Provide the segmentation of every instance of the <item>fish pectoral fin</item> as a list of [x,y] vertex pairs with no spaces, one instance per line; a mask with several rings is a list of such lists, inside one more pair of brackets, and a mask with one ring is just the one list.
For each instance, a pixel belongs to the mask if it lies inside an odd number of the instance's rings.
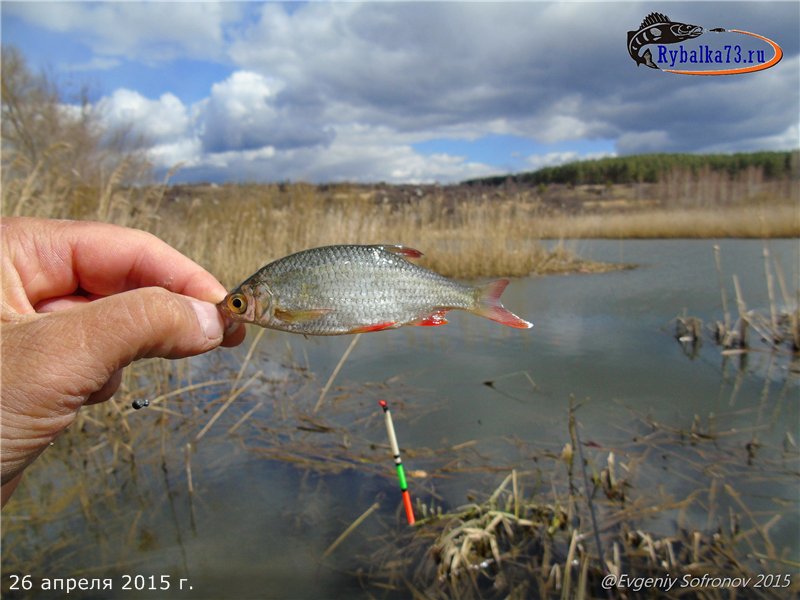
[[415,249],[401,245],[381,245],[380,247],[386,251],[392,253],[396,254],[401,255],[407,258],[419,258],[423,256],[423,253]]
[[334,309],[318,309],[296,310],[287,310],[276,308],[274,314],[275,317],[282,321],[292,323],[300,323],[317,319],[331,312]]
[[379,331],[386,329],[392,328],[396,326],[396,322],[385,322],[372,325],[368,325],[354,328],[348,333],[366,333],[370,332]]
[[410,325],[419,326],[438,326],[447,324],[448,322],[445,316],[447,312],[447,309],[441,309],[434,312],[430,315],[422,319],[409,323]]

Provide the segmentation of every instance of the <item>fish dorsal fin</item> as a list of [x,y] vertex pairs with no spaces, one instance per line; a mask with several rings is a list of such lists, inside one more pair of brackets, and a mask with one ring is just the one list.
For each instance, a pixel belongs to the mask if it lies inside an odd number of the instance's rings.
[[657,24],[662,24],[671,23],[671,20],[665,15],[657,12],[653,12],[646,16],[642,22],[640,26],[642,29],[649,26]]
[[419,258],[423,256],[423,253],[415,249],[406,246],[400,245],[381,245],[379,247],[388,252],[396,254],[401,255],[407,258]]

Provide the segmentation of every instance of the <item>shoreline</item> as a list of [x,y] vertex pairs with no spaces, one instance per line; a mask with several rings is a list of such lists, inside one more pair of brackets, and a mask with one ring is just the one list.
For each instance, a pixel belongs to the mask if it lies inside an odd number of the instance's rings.
[[560,243],[548,249],[553,240],[592,239],[800,239],[800,203],[792,190],[771,197],[760,191],[748,199],[711,206],[700,196],[694,206],[674,200],[658,200],[649,184],[597,186],[502,187],[498,188],[366,185],[259,184],[118,186],[99,189],[78,186],[60,193],[32,193],[11,183],[3,189],[3,214],[98,220],[141,229],[153,233],[215,274],[230,288],[266,263],[303,249],[328,245],[398,243],[420,250],[425,255],[420,264],[451,278],[471,279],[558,273],[592,273],[631,268],[625,265],[599,264],[586,260]]

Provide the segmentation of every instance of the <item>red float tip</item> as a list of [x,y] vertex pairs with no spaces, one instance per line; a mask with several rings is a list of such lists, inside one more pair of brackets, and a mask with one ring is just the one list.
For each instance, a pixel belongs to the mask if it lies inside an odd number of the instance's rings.
[[384,400],[379,400],[379,405],[380,405],[382,409],[386,410],[388,407],[387,402]]
[[402,498],[408,524],[411,525],[415,525],[415,518],[409,492],[405,489],[402,493]]

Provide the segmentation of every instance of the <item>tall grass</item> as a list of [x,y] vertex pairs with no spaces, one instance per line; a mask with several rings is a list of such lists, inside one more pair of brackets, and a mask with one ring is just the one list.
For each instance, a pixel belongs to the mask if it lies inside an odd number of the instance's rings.
[[800,236],[800,206],[788,204],[772,204],[768,205],[740,205],[723,209],[719,207],[697,208],[661,208],[611,213],[601,213],[570,215],[551,215],[544,217],[534,225],[537,235],[544,238],[784,238]]
[[154,224],[155,232],[207,267],[229,286],[269,261],[304,248],[338,243],[401,243],[424,251],[423,264],[448,276],[469,278],[597,269],[565,251],[563,245],[548,251],[539,241],[543,239],[602,238],[794,237],[800,235],[800,212],[794,203],[775,201],[708,207],[634,205],[628,210],[567,212],[551,210],[532,197],[465,195],[462,187],[425,187],[420,195],[388,202],[379,188],[368,186],[314,186],[306,184],[283,185],[239,185],[188,187],[171,190]]
[[531,224],[535,216],[536,206],[510,203],[464,203],[449,209],[441,197],[424,198],[418,202],[396,205],[378,202],[355,191],[330,193],[306,184],[289,185],[231,186],[194,191],[195,195],[174,199],[161,211],[157,229],[165,239],[202,263],[227,284],[233,284],[267,262],[304,248],[333,244],[401,243],[418,249],[425,253],[422,263],[446,275],[467,278],[510,275],[525,275],[538,270],[554,269],[554,256],[532,236]]
[[611,199],[612,209],[574,212],[554,211],[533,200],[461,197],[458,188],[438,188],[410,201],[384,202],[374,188],[366,186],[314,186],[309,184],[196,186],[121,186],[119,180],[124,163],[105,180],[94,186],[66,186],[58,177],[35,169],[24,179],[11,180],[2,187],[2,213],[67,218],[96,219],[144,229],[154,233],[201,264],[230,287],[270,261],[305,248],[333,244],[401,243],[424,252],[423,264],[443,274],[464,279],[598,269],[559,247],[548,251],[539,240],[574,238],[737,238],[800,237],[800,212],[796,204],[775,202],[707,207],[663,206],[626,201],[625,208]]

